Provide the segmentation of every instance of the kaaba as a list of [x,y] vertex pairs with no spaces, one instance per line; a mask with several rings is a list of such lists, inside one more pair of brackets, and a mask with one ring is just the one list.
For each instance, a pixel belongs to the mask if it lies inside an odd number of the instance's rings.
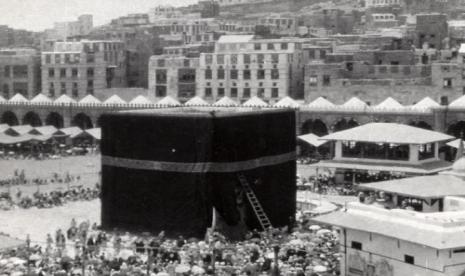
[[102,164],[101,220],[103,228],[130,231],[147,231],[153,233],[164,231],[167,236],[202,237],[212,222],[213,210],[231,227],[243,222],[248,229],[260,229],[260,224],[252,206],[243,194],[238,175],[243,174],[274,228],[286,226],[294,219],[296,208],[296,174],[295,151],[296,146],[295,111],[286,109],[219,108],[208,107],[202,108],[180,107],[151,110],[124,111],[104,114],[101,118],[102,138],[101,142]]

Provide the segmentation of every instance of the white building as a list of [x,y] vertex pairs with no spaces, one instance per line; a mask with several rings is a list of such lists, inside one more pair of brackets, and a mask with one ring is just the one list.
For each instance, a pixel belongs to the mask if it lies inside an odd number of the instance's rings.
[[[436,206],[439,208],[425,209],[420,212],[397,208],[395,203],[393,209],[386,209],[386,202],[370,204],[358,202],[350,203],[343,210],[318,217],[314,220],[322,223],[334,225],[340,229],[341,275],[346,276],[373,275],[394,276],[403,275],[440,276],[462,276],[465,272],[465,265],[463,261],[465,257],[465,159],[462,158],[454,164],[452,171],[445,172],[435,176],[423,176],[399,180],[387,181],[382,184],[376,183],[368,185],[379,185],[374,189],[420,202],[427,206]],[[434,184],[430,184],[429,177]]]
[[93,27],[93,16],[88,14],[79,16],[77,21],[59,22],[55,22],[53,30],[48,33],[52,37],[48,37],[48,39],[52,39],[65,40],[69,37],[78,36],[83,36],[89,34]]

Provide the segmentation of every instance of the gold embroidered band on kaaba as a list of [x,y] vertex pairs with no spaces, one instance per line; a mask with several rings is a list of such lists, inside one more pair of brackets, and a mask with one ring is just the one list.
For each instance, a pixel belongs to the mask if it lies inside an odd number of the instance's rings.
[[296,159],[296,151],[278,155],[268,156],[258,158],[249,160],[233,162],[197,162],[193,163],[185,162],[170,162],[164,161],[142,160],[108,156],[102,155],[102,165],[132,169],[166,171],[172,172],[195,173],[216,172],[221,173],[234,172],[254,169],[262,167],[276,165],[288,162]]

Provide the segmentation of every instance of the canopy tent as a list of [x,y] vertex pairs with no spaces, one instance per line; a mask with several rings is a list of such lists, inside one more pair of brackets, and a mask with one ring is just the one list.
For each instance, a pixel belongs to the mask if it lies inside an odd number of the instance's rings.
[[209,105],[208,102],[207,102],[200,97],[199,96],[195,96],[189,100],[183,105],[188,106],[207,106]]
[[384,101],[377,105],[376,104],[376,108],[381,109],[400,109],[404,107],[404,106],[397,101],[391,97],[386,98]]
[[51,125],[47,125],[47,126],[36,127],[34,128],[30,131],[27,133],[34,135],[52,135],[58,130],[55,126]]
[[441,173],[436,175],[422,176],[412,177],[378,182],[367,184],[360,184],[358,188],[365,190],[383,191],[389,193],[410,197],[426,199],[435,198],[443,198],[447,196],[465,196],[465,186],[463,182],[463,179],[455,176]]
[[101,128],[91,128],[93,129],[88,129],[83,132],[87,133],[93,138],[97,140],[101,140]]
[[417,108],[421,108],[424,109],[434,107],[438,107],[440,106],[439,103],[438,103],[429,97],[426,97],[411,107]]
[[104,103],[105,104],[126,104],[127,102],[125,101],[117,95],[112,95],[112,96],[105,100]]
[[139,95],[133,99],[128,103],[133,104],[140,104],[144,105],[149,104],[153,104],[149,99],[142,95]]
[[11,127],[7,124],[0,124],[0,133],[2,133]]
[[322,97],[319,97],[304,107],[317,108],[331,108],[336,106],[328,100]]
[[426,144],[430,143],[450,140],[455,137],[438,132],[402,124],[392,123],[369,123],[367,124],[337,132],[321,137],[322,140],[343,141],[353,141],[360,142],[379,143],[410,144]]
[[69,127],[67,128],[63,128],[53,133],[53,136],[58,137],[65,137],[74,138],[76,137],[84,131],[78,127]]
[[171,96],[167,96],[163,98],[163,99],[156,103],[156,105],[165,106],[179,106],[182,104]]
[[320,137],[312,133],[308,133],[310,134],[301,135],[297,137],[298,139],[303,141],[315,147],[319,147],[322,145],[327,143],[328,141],[319,140]]
[[244,103],[243,102],[242,106],[247,107],[268,107],[268,104],[264,101],[258,97],[256,96],[254,96],[248,100]]
[[451,168],[452,163],[440,160],[438,161],[433,161],[416,165],[414,164],[401,164],[397,162],[389,161],[385,161],[374,163],[370,161],[358,160],[323,160],[318,163],[309,165],[313,167],[333,169],[340,169],[354,171],[372,171],[397,172],[418,175],[434,174]]
[[49,98],[43,94],[41,93],[38,94],[29,102],[34,103],[52,103],[53,101]]
[[11,98],[10,98],[9,102],[11,102],[26,103],[30,101],[22,95],[23,94],[18,93],[16,94]]
[[449,107],[465,107],[465,95],[464,95],[459,98],[455,100],[449,104]]
[[30,125],[19,125],[17,126],[13,126],[4,131],[5,134],[12,136],[20,136],[28,133],[34,128]]
[[30,141],[31,139],[31,135],[25,134],[18,136],[11,136],[6,134],[0,133],[0,144],[4,145],[21,143]]
[[83,98],[78,102],[81,104],[100,104],[101,102],[101,101],[97,99],[97,98],[90,94],[89,94]]
[[219,100],[212,105],[214,106],[231,107],[239,105],[237,103],[230,98],[226,96],[224,96]]
[[75,100],[71,98],[65,94],[62,95],[55,100],[54,103],[61,104],[73,104],[77,103],[76,100]]
[[445,144],[447,145],[454,148],[458,149],[460,145],[460,142],[462,142],[462,146],[464,146],[465,145],[463,141],[463,139],[458,139],[451,141]]
[[300,107],[300,104],[296,101],[288,96],[286,96],[273,105],[275,107],[281,107],[296,108]]
[[7,101],[4,97],[0,96],[0,102],[6,102]]
[[350,99],[342,105],[342,107],[351,108],[365,108],[369,106],[363,101],[356,97],[353,97]]

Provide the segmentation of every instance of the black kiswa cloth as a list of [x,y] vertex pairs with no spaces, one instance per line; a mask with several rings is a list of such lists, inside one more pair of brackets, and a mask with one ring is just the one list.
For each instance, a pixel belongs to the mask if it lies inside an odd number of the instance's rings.
[[[203,237],[206,228],[210,226],[212,218],[212,207],[214,206],[228,225],[237,225],[241,218],[237,207],[235,190],[239,184],[237,174],[243,172],[246,176],[274,226],[284,226],[295,213],[295,115],[293,111],[282,111],[259,113],[255,112],[216,114],[211,112],[189,113],[152,113],[136,111],[104,115],[102,121],[102,225],[107,228],[120,228],[158,232],[163,230],[169,236],[181,235],[192,237]],[[259,225],[249,205],[246,221],[249,227],[258,229]]]

